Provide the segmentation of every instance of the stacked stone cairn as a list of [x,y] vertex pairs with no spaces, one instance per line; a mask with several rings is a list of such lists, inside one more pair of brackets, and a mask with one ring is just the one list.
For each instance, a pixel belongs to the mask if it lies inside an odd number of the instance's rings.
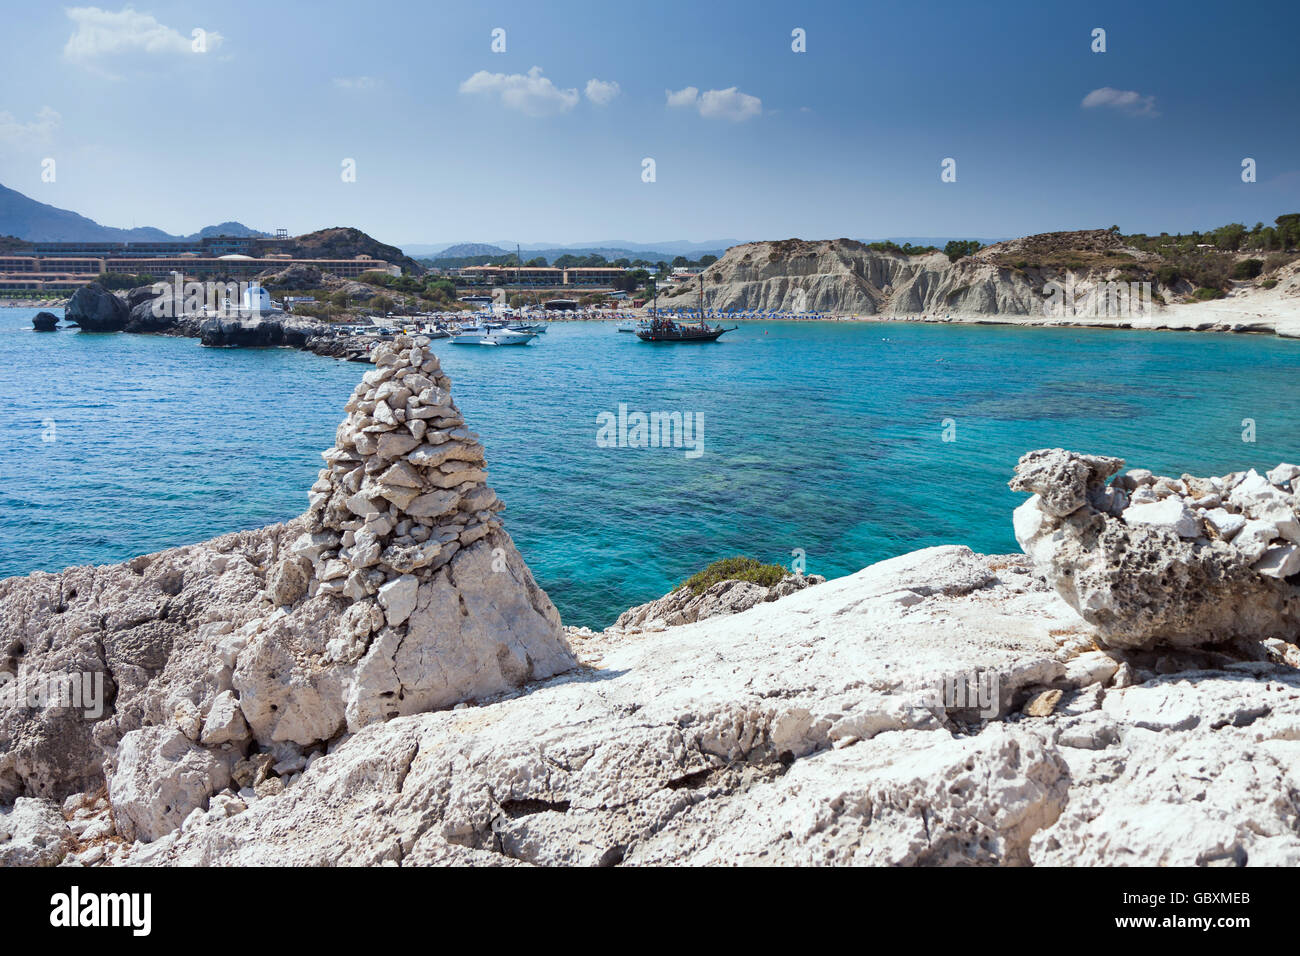
[[373,364],[345,407],[349,417],[337,428],[335,447],[322,454],[328,464],[312,487],[301,531],[268,576],[267,597],[286,612],[286,619],[267,618],[239,656],[235,681],[245,713],[258,739],[307,742],[329,738],[343,721],[352,732],[368,723],[502,693],[570,669],[576,664],[554,606],[536,583],[500,522],[504,505],[488,485],[483,449],[451,398],[450,383],[424,337],[400,336],[373,349]]
[[310,509],[321,525],[310,546],[319,569],[312,584],[314,594],[338,594],[357,601],[376,594],[388,626],[401,626],[414,608],[416,589],[459,552],[502,526],[497,514],[505,507],[486,482],[484,451],[475,433],[469,431],[450,394],[450,382],[428,349],[428,338],[397,337],[393,343],[380,345],[373,354],[374,365],[344,408],[350,414],[336,431],[336,447],[322,454],[328,464],[310,490]]
[[1141,468],[1121,474],[1123,459],[1051,449],[1031,452],[1021,458],[1010,488],[1033,494],[1013,515],[1015,536],[1038,570],[1087,621],[1097,626],[1102,641],[1110,647],[1189,646],[1244,639],[1300,643],[1300,466],[1283,463],[1261,475],[1253,469],[1216,477],[1163,477]]

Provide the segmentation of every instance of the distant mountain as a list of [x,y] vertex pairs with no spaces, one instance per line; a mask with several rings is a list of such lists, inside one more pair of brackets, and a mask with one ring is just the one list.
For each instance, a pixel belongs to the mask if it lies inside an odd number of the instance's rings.
[[[712,247],[702,243],[699,249],[680,253],[674,249],[647,245],[643,248],[615,247],[598,245],[553,247],[520,245],[522,260],[526,263],[535,259],[543,259],[550,265],[562,256],[587,257],[600,256],[610,263],[624,258],[630,261],[663,262],[670,263],[681,254],[694,261],[705,255],[720,257],[726,252],[723,246]],[[514,247],[504,248],[490,244],[462,243],[431,253],[421,251],[433,247],[409,244],[405,250],[430,267],[445,269],[474,265],[497,264],[508,259],[513,262]]]
[[248,227],[236,221],[228,221],[216,225],[203,227],[198,233],[181,238],[190,240],[216,236],[244,238],[270,238],[271,234]]
[[681,240],[671,240],[654,243],[643,243],[613,240],[576,244],[545,243],[504,240],[488,243],[462,242],[451,244],[410,243],[403,246],[407,254],[427,259],[462,259],[482,255],[499,256],[513,253],[517,244],[525,260],[541,257],[551,261],[565,254],[583,256],[598,254],[610,259],[622,258],[670,261],[681,254],[695,261],[705,254],[721,256],[728,247],[740,244],[741,240],[718,239],[696,242]]
[[74,242],[181,241],[216,235],[265,237],[270,234],[252,229],[237,222],[229,222],[207,227],[189,236],[177,236],[153,227],[140,227],[126,229],[104,226],[77,213],[37,201],[0,184],[0,235],[10,235],[32,242]]
[[431,253],[425,253],[423,246],[411,247],[411,255],[429,255],[433,258],[464,258],[480,256],[492,256],[509,254],[507,250],[494,245],[479,243],[459,243]]
[[[658,258],[667,253],[670,259],[680,254],[695,260],[706,254],[720,254],[732,246],[738,245],[747,240],[733,239],[716,239],[700,241],[678,240],[668,240],[648,243],[613,239],[579,244],[521,243],[521,248],[526,251],[541,250],[559,250],[558,254],[588,255],[597,252],[604,254],[604,249],[634,254],[629,258],[650,258],[649,253],[654,253]],[[509,249],[513,243],[499,243]]]

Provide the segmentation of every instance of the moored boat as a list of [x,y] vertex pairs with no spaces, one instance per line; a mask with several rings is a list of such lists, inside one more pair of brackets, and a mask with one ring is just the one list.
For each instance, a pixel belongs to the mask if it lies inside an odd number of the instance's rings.
[[703,319],[697,324],[684,324],[660,318],[654,320],[644,327],[636,330],[636,334],[641,341],[656,343],[663,342],[714,342],[723,334],[736,328],[729,329],[721,326],[710,326]]
[[463,329],[452,337],[451,342],[458,345],[513,346],[527,345],[530,341],[536,337],[535,333],[518,331],[506,328],[491,328],[483,326],[470,329]]

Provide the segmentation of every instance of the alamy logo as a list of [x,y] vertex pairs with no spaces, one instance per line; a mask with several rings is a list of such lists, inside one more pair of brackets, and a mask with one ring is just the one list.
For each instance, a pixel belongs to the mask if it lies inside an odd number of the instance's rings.
[[1102,283],[1077,283],[1070,277],[1065,283],[1050,281],[1044,285],[1043,315],[1047,317],[1096,316],[1135,316],[1148,315],[1153,312],[1152,286],[1150,281],[1124,283],[1113,281]]
[[258,282],[184,282],[180,273],[173,273],[172,283],[162,282],[154,283],[150,290],[156,297],[150,306],[154,318],[178,318],[178,309],[181,315],[215,315],[221,317],[235,317],[272,311],[274,307],[269,294]]
[[698,459],[704,454],[704,427],[702,414],[698,412],[629,412],[627,403],[619,403],[617,414],[607,411],[598,413],[596,417],[597,429],[596,444],[601,448],[685,448],[685,458]]
[[930,706],[944,710],[960,710],[975,709],[985,720],[996,717],[1000,709],[1000,679],[997,672],[974,670],[970,672],[944,676],[928,693]]
[[59,893],[51,896],[50,926],[61,928],[96,927],[127,927],[132,929],[134,936],[141,937],[151,935],[151,893],[81,893],[78,886],[73,885],[68,893]]
[[97,719],[104,714],[104,672],[63,673],[47,674],[28,672],[20,665],[16,674],[0,671],[0,701],[8,701],[11,705],[43,710],[54,708],[80,709],[86,719]]

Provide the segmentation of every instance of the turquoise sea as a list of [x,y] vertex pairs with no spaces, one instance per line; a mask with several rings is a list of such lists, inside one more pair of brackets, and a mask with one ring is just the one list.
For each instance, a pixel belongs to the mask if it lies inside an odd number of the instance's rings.
[[[528,348],[488,349],[436,344],[462,410],[486,446],[493,486],[507,503],[506,526],[567,623],[605,626],[623,609],[658,596],[714,558],[740,553],[789,565],[799,549],[809,570],[836,577],[892,555],[939,543],[963,543],[983,552],[1015,551],[1010,512],[1022,498],[1005,487],[1016,460],[1026,450],[1050,445],[1123,456],[1130,464],[1168,473],[1215,473],[1300,459],[1300,342],[1253,336],[879,323],[754,323],[713,345],[649,346],[607,324],[557,324]],[[30,332],[32,309],[0,309],[0,439],[0,576],[110,561],[292,517],[300,512],[351,390],[367,367],[289,350],[213,350],[181,337]],[[600,447],[597,416],[622,404],[631,412],[689,412],[704,421],[702,455],[688,458],[684,448]],[[1243,419],[1253,419],[1255,442],[1243,441]]]

